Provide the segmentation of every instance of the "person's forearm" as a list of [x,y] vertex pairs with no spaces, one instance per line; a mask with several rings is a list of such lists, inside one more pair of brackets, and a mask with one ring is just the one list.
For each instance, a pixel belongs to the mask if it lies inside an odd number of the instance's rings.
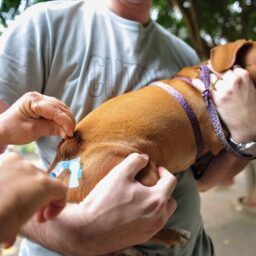
[[50,250],[55,251],[63,255],[70,256],[91,255],[86,253],[86,245],[80,235],[79,227],[76,227],[74,221],[74,217],[69,219],[69,209],[65,209],[57,218],[52,221],[47,221],[46,223],[42,224],[37,223],[35,220],[31,220],[25,224],[21,230],[21,235],[26,237],[49,249]]
[[149,160],[148,156],[135,153],[130,155],[118,165],[105,177],[100,181],[83,201],[78,204],[69,204],[54,221],[49,221],[44,224],[37,224],[34,222],[29,222],[22,230],[22,234],[50,249],[67,256],[82,256],[101,255],[146,242],[163,227],[166,222],[176,209],[176,203],[170,196],[176,185],[176,178],[167,170],[162,167],[158,167],[159,179],[155,185],[151,187],[147,187],[138,182],[134,179],[139,171],[147,165]]
[[237,174],[245,167],[248,162],[248,160],[239,158],[230,153],[225,150],[224,150],[216,157],[215,157],[209,165],[203,176],[197,181],[198,187],[200,191],[205,191],[217,185],[226,180],[231,178]]
[[81,223],[76,216],[75,204],[73,207],[68,206],[57,218],[52,221],[48,221],[43,224],[39,224],[33,220],[29,221],[26,225],[24,225],[20,233],[21,235],[26,237],[51,250],[66,256],[93,256],[106,253],[104,251],[108,252],[111,248],[105,248],[101,246],[101,242],[96,238],[91,235],[89,230],[90,230],[89,224],[87,229],[86,224],[86,213],[83,220],[82,228],[78,223]]
[[0,114],[0,153],[2,153],[6,150],[8,143],[8,139],[9,135],[6,132],[6,123],[3,117],[3,114]]
[[6,148],[8,143],[5,140],[9,138],[5,138],[6,136],[5,132],[6,134],[5,126],[2,116],[4,111],[6,111],[9,107],[9,105],[4,102],[0,100],[0,115],[1,113],[0,118],[0,154],[4,152]]

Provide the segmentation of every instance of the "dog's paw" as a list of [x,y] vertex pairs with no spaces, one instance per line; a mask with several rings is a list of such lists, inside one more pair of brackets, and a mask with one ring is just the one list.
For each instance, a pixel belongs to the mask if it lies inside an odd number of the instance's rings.
[[173,230],[176,231],[178,236],[168,247],[171,248],[177,248],[185,246],[189,241],[191,237],[191,233],[189,231],[182,229],[177,229]]
[[161,244],[169,248],[177,248],[185,246],[189,241],[191,237],[191,233],[189,231],[182,229],[163,229],[155,235],[151,240],[154,242]]

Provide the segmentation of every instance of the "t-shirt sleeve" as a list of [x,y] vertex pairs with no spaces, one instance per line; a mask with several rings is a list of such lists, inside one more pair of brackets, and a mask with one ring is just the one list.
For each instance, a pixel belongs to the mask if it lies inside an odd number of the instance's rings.
[[48,40],[42,40],[43,38],[48,36],[47,29],[47,24],[42,10],[37,7],[31,7],[16,19],[4,33],[0,38],[0,99],[10,105],[25,93],[31,91],[37,91],[43,93],[47,77],[49,58],[49,52],[47,52],[47,46]]

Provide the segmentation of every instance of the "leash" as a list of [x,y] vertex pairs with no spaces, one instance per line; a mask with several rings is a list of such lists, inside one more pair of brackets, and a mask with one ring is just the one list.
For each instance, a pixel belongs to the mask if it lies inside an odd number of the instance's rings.
[[186,113],[190,121],[192,127],[196,142],[197,148],[197,157],[195,158],[199,158],[202,155],[203,151],[203,143],[200,125],[199,126],[199,122],[193,110],[184,96],[172,87],[171,86],[159,81],[160,82],[155,82],[150,85],[152,85],[158,87],[162,89],[168,93],[176,99],[182,107]]
[[221,122],[218,114],[212,99],[210,91],[210,83],[211,85],[210,79],[210,75],[211,71],[209,69],[206,65],[201,65],[200,68],[200,78],[202,82],[203,82],[205,86],[205,90],[203,91],[202,96],[204,99],[206,103],[207,110],[211,120],[213,127],[218,139],[220,142],[225,148],[227,150],[237,156],[241,158],[255,159],[252,157],[243,155],[234,148],[228,141],[225,136],[224,131],[223,133]]
[[[202,82],[203,82],[205,86],[205,90],[202,92],[202,96],[206,104],[206,107],[213,127],[217,137],[220,143],[224,146],[226,150],[241,158],[255,159],[249,155],[242,154],[236,150],[236,148],[231,144],[229,142],[226,138],[222,128],[221,122],[217,111],[212,99],[210,91],[210,84],[211,86],[210,77],[211,72],[207,66],[208,65],[202,65],[198,68],[200,68],[200,78]],[[162,82],[154,82],[152,85],[156,86],[163,89],[171,95],[176,98],[176,99],[180,104],[183,108],[187,115],[191,123],[196,141],[197,149],[198,147],[197,155],[197,159],[202,155],[203,149],[203,143],[201,131],[198,119],[197,118],[191,107],[187,101],[182,94],[169,85]],[[193,87],[192,81],[186,77],[178,76],[174,78],[184,81]]]

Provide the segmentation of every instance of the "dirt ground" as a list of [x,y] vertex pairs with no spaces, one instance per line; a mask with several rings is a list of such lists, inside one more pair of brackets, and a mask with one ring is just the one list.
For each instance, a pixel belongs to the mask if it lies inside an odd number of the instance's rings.
[[245,190],[245,180],[244,173],[240,173],[235,179],[234,185],[226,187],[214,189],[205,193],[201,194],[202,200],[202,212],[206,230],[213,240],[216,252],[216,256],[256,256],[256,208],[254,213],[244,211],[235,201],[240,197],[246,195]]

